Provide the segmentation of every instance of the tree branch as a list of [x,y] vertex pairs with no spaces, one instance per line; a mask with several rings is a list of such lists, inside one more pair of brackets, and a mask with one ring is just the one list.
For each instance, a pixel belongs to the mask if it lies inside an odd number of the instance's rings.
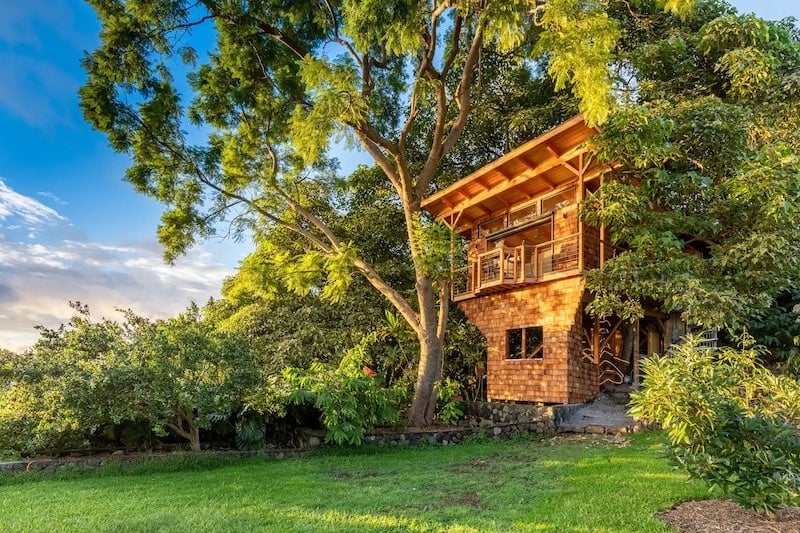
[[446,137],[441,143],[437,150],[432,149],[417,181],[416,188],[417,195],[423,196],[426,192],[442,158],[454,147],[465,127],[469,117],[471,98],[470,94],[473,71],[477,62],[483,42],[483,25],[479,23],[469,49],[462,72],[461,78],[455,93],[454,98],[459,110],[458,114]]
[[358,257],[353,264],[381,294],[389,300],[401,314],[418,336],[424,334],[423,328],[420,322],[420,316],[400,294],[380,277],[373,267]]
[[381,150],[377,145],[362,132],[351,125],[355,131],[357,137],[362,145],[379,166],[390,181],[398,193],[402,196],[402,188],[401,179],[396,169],[390,160]]

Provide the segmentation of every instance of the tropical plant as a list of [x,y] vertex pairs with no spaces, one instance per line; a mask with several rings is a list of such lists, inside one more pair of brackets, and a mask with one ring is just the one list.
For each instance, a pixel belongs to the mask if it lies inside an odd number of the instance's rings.
[[401,419],[404,391],[400,388],[384,388],[379,380],[365,372],[364,363],[367,345],[375,341],[374,336],[365,338],[359,345],[348,351],[337,368],[314,362],[308,370],[292,368],[285,369],[283,374],[288,386],[288,402],[297,405],[312,405],[320,411],[322,423],[327,430],[325,440],[338,444],[360,444],[366,432],[380,425],[396,425]]
[[699,478],[720,489],[738,504],[770,513],[782,505],[796,505],[800,496],[800,382],[785,376],[777,376],[757,362],[761,352],[752,344],[752,338],[743,338],[743,348],[704,349],[699,346],[700,339],[691,337],[667,356],[655,356],[642,362],[645,378],[641,391],[633,392],[631,414],[659,424],[667,431],[672,459],[693,477]]
[[452,425],[456,423],[463,417],[464,413],[460,399],[460,391],[461,387],[459,383],[449,378],[446,378],[437,382],[436,387],[439,403],[438,416],[445,424]]

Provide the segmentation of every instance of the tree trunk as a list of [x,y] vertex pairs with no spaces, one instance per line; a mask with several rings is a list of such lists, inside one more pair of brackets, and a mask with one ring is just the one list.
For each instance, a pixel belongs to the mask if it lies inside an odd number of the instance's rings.
[[192,451],[201,451],[200,434],[199,435],[200,428],[185,417],[179,415],[175,421],[165,423],[166,427],[171,430],[180,437],[188,441]]
[[408,415],[408,425],[414,427],[428,426],[432,423],[435,412],[437,399],[434,388],[435,382],[439,379],[443,354],[443,345],[435,335],[430,335],[427,340],[420,339],[420,357],[417,380],[412,403]]
[[[434,388],[435,382],[440,379],[441,369],[443,358],[443,345],[444,331],[439,326],[439,322],[436,311],[436,299],[433,285],[428,278],[417,278],[417,291],[420,303],[420,316],[422,328],[418,335],[420,346],[420,356],[418,370],[417,381],[411,406],[408,415],[408,424],[413,427],[427,426],[432,423],[436,407],[436,394]],[[440,312],[445,312],[447,303],[442,301]]]
[[189,430],[189,440],[190,448],[193,452],[197,452],[201,451],[201,447],[199,431],[199,427],[190,425]]

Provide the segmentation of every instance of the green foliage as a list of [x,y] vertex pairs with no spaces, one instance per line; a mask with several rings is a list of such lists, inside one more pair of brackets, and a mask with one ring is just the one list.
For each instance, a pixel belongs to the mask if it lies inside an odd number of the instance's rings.
[[[452,250],[464,248],[463,240],[446,225],[438,221],[429,221],[420,214],[416,214],[413,221],[413,228],[420,251],[420,271],[429,278],[442,284],[449,279],[451,272],[451,262]],[[452,265],[457,268],[462,265],[456,264]]]
[[737,16],[727,5],[703,1],[691,15],[682,19],[664,15],[642,3],[638,15],[650,17],[646,25],[623,8],[614,14],[622,29],[618,57],[632,78],[618,86],[627,103],[616,110],[592,144],[600,159],[616,162],[616,169],[606,178],[604,190],[587,198],[581,214],[592,225],[606,224],[617,255],[587,277],[587,287],[596,295],[590,307],[597,315],[642,316],[642,301],[658,301],[666,312],[678,312],[689,323],[737,330],[762,314],[781,293],[800,283],[800,227],[795,223],[800,212],[800,158],[796,156],[799,144],[800,107],[793,88],[800,77],[800,47],[784,23],[768,22],[751,15]]
[[783,363],[784,369],[799,379],[800,361],[800,306],[800,291],[796,289],[790,289],[780,294],[770,307],[750,318],[746,325],[747,330],[756,340],[761,345],[765,346],[769,351],[765,355],[767,363]]
[[[244,337],[216,331],[212,324],[202,318],[196,305],[174,318],[154,322],[127,311],[122,324],[106,319],[93,322],[86,307],[75,304],[76,313],[68,325],[55,330],[41,329],[41,338],[32,349],[8,362],[5,368],[10,386],[4,390],[0,407],[1,447],[29,452],[44,448],[85,445],[88,438],[104,427],[124,423],[147,424],[147,431],[163,435],[170,432],[189,442],[194,449],[200,449],[200,429],[211,427],[216,419],[231,415],[261,386],[263,377],[255,354]],[[147,436],[132,437],[141,440]]]
[[283,375],[288,387],[288,402],[297,405],[312,405],[321,411],[321,420],[327,431],[325,441],[340,444],[360,444],[365,433],[379,425],[392,425],[399,422],[401,413],[402,391],[398,389],[389,389],[382,387],[377,379],[369,376],[363,369],[367,346],[376,339],[367,336],[359,345],[348,351],[336,369],[318,362],[312,363],[308,370],[293,368],[284,368]]
[[463,417],[464,413],[459,399],[461,386],[458,382],[448,377],[443,380],[438,381],[435,386],[438,400],[437,406],[438,410],[438,416],[445,424],[454,425]]
[[253,418],[243,418],[237,421],[236,428],[235,442],[238,449],[248,451],[256,451],[266,449],[267,427],[265,420],[262,418],[255,417]]
[[611,74],[608,67],[619,36],[618,24],[607,14],[607,4],[596,0],[552,0],[547,2],[540,21],[545,29],[537,46],[538,51],[549,55],[549,72],[555,81],[555,90],[561,90],[571,83],[573,92],[580,102],[579,106],[590,125],[603,124],[610,114],[613,106]]
[[800,421],[800,383],[785,376],[777,376],[756,362],[760,352],[751,346],[752,340],[747,338],[743,349],[725,348],[711,350],[698,348],[699,339],[691,338],[667,356],[656,356],[643,361],[643,370],[646,377],[642,389],[632,394],[631,414],[661,424],[670,438],[672,459],[692,476],[720,488],[738,504],[770,513],[780,506],[797,504],[800,494],[800,437],[796,426]]

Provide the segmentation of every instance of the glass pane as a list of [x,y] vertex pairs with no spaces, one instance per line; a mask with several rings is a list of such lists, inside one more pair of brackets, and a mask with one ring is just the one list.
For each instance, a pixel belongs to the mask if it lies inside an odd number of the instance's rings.
[[562,192],[544,199],[542,201],[542,213],[548,213],[567,206],[575,202],[575,190],[573,187]]
[[539,326],[534,327],[525,328],[525,353],[527,357],[540,358],[542,357],[543,335],[543,327]]
[[537,217],[537,205],[535,204],[513,211],[509,215],[509,225],[514,226],[523,224]]
[[503,229],[506,227],[506,220],[505,216],[501,216],[487,221],[479,225],[479,237],[485,237],[490,234]]
[[513,329],[507,331],[508,353],[507,359],[519,359],[523,357],[522,348],[522,329]]

